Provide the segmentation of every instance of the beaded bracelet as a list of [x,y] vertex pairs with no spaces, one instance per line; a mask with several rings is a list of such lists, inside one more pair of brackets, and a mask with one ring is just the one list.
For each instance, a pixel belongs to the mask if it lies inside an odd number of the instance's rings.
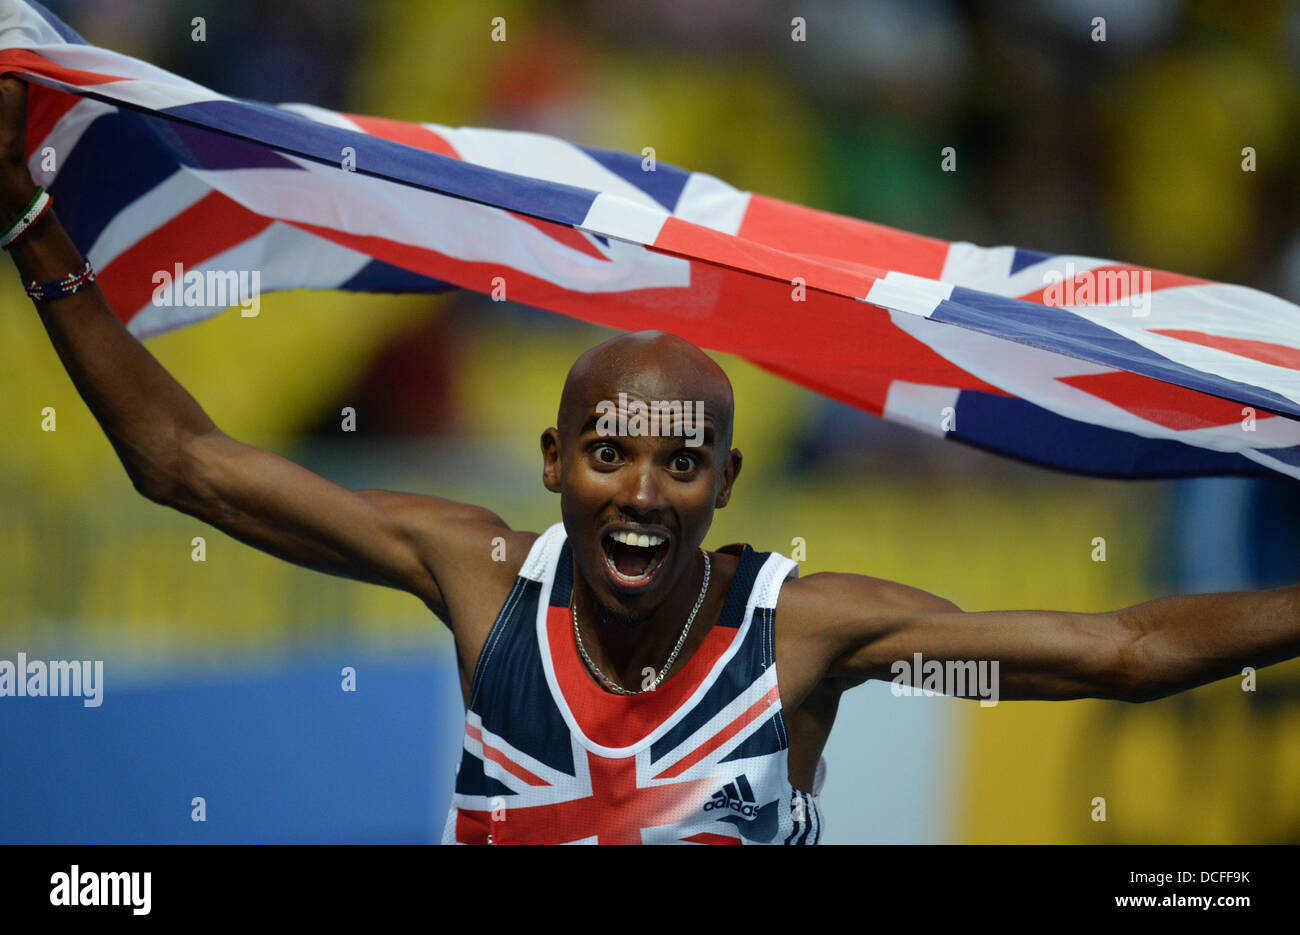
[[59,279],[45,282],[32,281],[25,283],[25,292],[37,304],[76,293],[88,284],[95,281],[94,272],[88,260],[81,271],[69,274]]
[[38,188],[37,193],[19,218],[10,225],[0,237],[0,247],[7,251],[22,238],[30,229],[51,207],[53,200],[52,196],[42,188]]

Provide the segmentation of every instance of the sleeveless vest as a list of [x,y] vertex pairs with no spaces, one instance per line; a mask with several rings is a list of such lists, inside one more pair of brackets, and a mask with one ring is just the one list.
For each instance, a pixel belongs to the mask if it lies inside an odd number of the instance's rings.
[[819,763],[814,795],[795,790],[788,781],[788,739],[777,682],[773,633],[775,608],[782,581],[797,574],[797,563],[776,553],[757,553],[745,546],[718,620],[693,655],[653,691],[625,697],[602,690],[588,675],[574,643],[570,599],[574,572],[570,544],[559,522],[537,538],[486,641],[475,669],[466,717],[463,751],[442,843],[602,843],[814,844],[821,838],[822,818],[816,801],[826,775],[824,760]]

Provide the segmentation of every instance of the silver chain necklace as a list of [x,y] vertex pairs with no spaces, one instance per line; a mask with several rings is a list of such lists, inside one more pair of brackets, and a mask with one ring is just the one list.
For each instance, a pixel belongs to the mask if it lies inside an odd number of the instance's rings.
[[665,678],[686,640],[694,619],[702,604],[709,584],[711,564],[708,553],[701,549],[705,564],[704,577],[700,593],[671,654],[651,685],[639,691],[628,690],[605,675],[596,665],[586,651],[581,638],[576,610],[576,588],[571,591],[570,609],[573,620],[576,643],[581,656],[591,672],[612,692],[623,695],[638,695],[655,689]]

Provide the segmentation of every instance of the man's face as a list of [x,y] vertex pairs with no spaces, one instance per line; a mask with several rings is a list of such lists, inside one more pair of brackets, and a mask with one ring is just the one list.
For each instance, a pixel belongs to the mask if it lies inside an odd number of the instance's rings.
[[[566,413],[567,431],[549,428],[542,438],[546,487],[561,494],[561,514],[573,548],[575,563],[607,619],[633,626],[649,618],[673,591],[689,568],[710,526],[714,509],[725,505],[740,464],[740,452],[726,449],[730,415],[708,400],[665,394],[662,381],[629,375],[612,384],[601,382],[574,395],[574,412]],[[670,410],[653,406],[668,399],[684,405]],[[648,416],[638,424],[636,415]]]

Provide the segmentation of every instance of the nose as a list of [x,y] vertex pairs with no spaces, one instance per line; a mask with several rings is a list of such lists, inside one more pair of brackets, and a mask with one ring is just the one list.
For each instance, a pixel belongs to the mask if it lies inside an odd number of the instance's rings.
[[644,520],[664,509],[666,505],[662,486],[653,464],[647,459],[625,471],[625,481],[620,493],[619,506],[628,513]]

